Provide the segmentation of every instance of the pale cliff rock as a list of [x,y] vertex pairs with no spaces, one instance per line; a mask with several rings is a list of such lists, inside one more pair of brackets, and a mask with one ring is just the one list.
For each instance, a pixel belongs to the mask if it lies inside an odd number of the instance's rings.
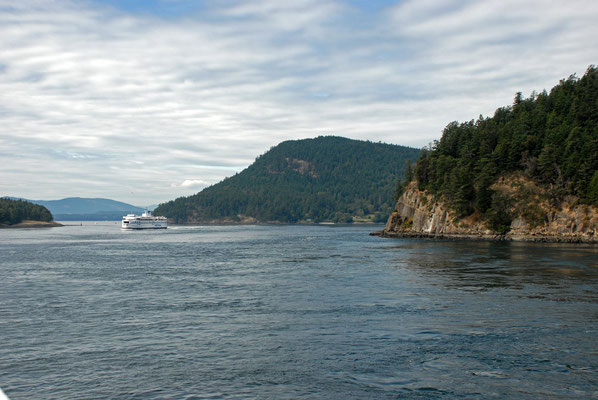
[[551,206],[546,191],[520,175],[500,179],[492,188],[496,191],[509,197],[513,205],[511,212],[513,218],[508,232],[504,235],[493,232],[479,214],[474,214],[464,218],[457,218],[455,213],[448,207],[443,199],[436,198],[428,192],[419,190],[415,182],[411,182],[397,202],[396,209],[390,216],[384,229],[380,234],[389,237],[418,237],[484,239],[530,241],[577,242],[598,243],[598,211],[595,207],[577,203],[579,199],[569,196],[557,206]]

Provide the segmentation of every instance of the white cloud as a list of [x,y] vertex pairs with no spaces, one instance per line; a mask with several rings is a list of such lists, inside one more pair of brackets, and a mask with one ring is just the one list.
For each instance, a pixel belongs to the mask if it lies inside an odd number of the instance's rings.
[[177,185],[178,184],[173,184],[173,187],[194,188],[204,187],[208,185],[209,183],[201,179],[185,179],[181,184]]
[[421,147],[439,136],[443,127],[452,120],[469,120],[511,102],[515,92],[547,89],[573,72],[580,74],[598,58],[597,28],[598,4],[588,1],[554,2],[550,0],[442,2],[424,0],[399,2],[388,10],[366,11],[339,1],[298,0],[291,2],[263,0],[213,3],[206,9],[179,17],[129,13],[92,2],[0,1],[0,190],[1,194],[41,199],[74,196],[110,197],[138,204],[154,203],[193,193],[243,169],[259,155],[280,141],[331,134]]

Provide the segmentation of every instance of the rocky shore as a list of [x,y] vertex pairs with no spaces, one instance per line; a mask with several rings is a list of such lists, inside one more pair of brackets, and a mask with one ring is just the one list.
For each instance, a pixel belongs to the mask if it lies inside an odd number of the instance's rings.
[[551,205],[547,195],[532,182],[521,176],[516,176],[499,180],[493,189],[511,197],[513,206],[510,211],[513,216],[510,226],[505,234],[498,234],[490,229],[482,216],[475,214],[459,219],[443,200],[436,198],[426,191],[420,191],[414,181],[410,183],[398,201],[383,230],[371,234],[383,237],[404,237],[464,240],[526,241],[531,242],[580,243],[598,243],[598,210],[594,207],[578,203],[578,199],[571,197],[567,198],[556,207]]
[[581,237],[564,237],[552,235],[553,236],[531,235],[486,235],[480,234],[476,235],[460,234],[436,234],[409,232],[390,232],[383,230],[369,233],[372,236],[377,236],[387,238],[412,238],[427,239],[450,240],[486,241],[509,241],[532,242],[555,243],[577,243],[598,244],[598,240],[594,239],[588,239]]

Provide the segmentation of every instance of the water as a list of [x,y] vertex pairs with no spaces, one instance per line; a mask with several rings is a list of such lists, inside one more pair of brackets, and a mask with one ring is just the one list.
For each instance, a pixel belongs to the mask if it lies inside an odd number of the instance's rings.
[[372,226],[257,226],[171,227],[167,231],[123,232],[114,223],[35,230],[0,230],[0,386],[11,399],[298,399],[407,399],[464,398],[579,399],[598,398],[598,246],[383,239],[366,235]]

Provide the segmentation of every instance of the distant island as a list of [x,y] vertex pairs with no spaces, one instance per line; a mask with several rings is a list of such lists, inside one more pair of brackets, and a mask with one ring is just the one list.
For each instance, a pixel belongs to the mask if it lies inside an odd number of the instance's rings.
[[379,235],[390,237],[430,237],[598,243],[598,69],[591,65],[582,78],[572,76],[563,80],[549,92],[534,93],[527,99],[516,93],[513,105],[497,109],[493,116],[463,123],[453,122],[447,125],[440,140],[424,150],[420,158],[397,189],[398,200],[385,228]]
[[56,220],[63,221],[117,221],[121,220],[123,216],[130,213],[141,214],[145,208],[105,198],[92,198],[70,197],[58,200],[39,200],[21,199],[12,197],[9,199],[18,200],[23,200],[46,207],[52,214]]
[[154,214],[168,217],[171,222],[182,224],[205,223],[319,223],[384,222],[394,206],[393,195],[398,179],[402,179],[408,161],[416,161],[421,150],[403,146],[355,140],[334,136],[322,136],[313,139],[293,140],[282,142],[257,158],[254,163],[241,172],[192,196],[180,198],[160,205],[154,210]]
[[0,198],[0,228],[13,227],[46,227],[61,226],[61,224],[55,222],[52,214],[46,207],[38,205],[22,200],[16,200],[4,198]]

